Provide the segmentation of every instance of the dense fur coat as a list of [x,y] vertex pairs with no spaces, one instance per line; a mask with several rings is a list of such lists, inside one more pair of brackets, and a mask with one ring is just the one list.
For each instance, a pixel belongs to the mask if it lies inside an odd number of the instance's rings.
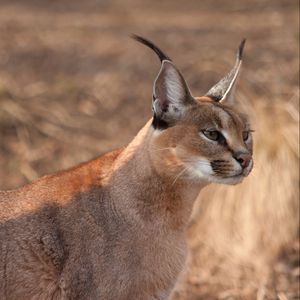
[[0,192],[0,299],[70,299],[141,300],[168,299],[184,264],[186,255],[185,232],[194,202],[200,190],[210,182],[236,184],[248,175],[252,167],[252,143],[249,125],[244,115],[221,103],[222,93],[228,95],[236,79],[238,68],[232,73],[226,89],[215,87],[205,97],[192,98],[182,76],[168,58],[162,61],[162,67],[154,85],[153,106],[154,116],[126,148],[114,151],[66,171],[44,177],[15,191]]

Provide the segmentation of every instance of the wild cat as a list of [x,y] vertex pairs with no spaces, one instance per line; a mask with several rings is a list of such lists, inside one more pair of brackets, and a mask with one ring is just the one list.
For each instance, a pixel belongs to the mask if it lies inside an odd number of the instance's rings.
[[193,97],[184,78],[169,57],[150,41],[135,35],[135,39],[154,50],[160,59],[162,65],[154,83],[152,103],[153,116],[127,147],[113,151],[68,170],[44,177],[19,189],[0,193],[0,299],[66,299],[141,300],[168,299],[185,262],[186,253],[185,232],[195,199],[202,188],[212,182],[237,185],[251,170],[253,165],[251,129],[247,117],[236,110],[233,92],[240,69],[244,42],[239,46],[235,67],[203,97]]

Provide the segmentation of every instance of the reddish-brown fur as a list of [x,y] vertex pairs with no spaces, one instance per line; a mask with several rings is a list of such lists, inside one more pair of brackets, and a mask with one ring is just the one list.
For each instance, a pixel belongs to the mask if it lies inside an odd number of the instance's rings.
[[[126,148],[108,153],[96,159],[63,172],[44,177],[15,191],[0,192],[0,299],[47,299],[164,300],[168,298],[184,265],[186,255],[185,232],[195,200],[200,190],[210,182],[233,184],[240,182],[251,170],[253,161],[244,169],[235,155],[242,152],[251,158],[252,142],[249,126],[246,119],[234,109],[205,97],[195,99],[191,97],[183,78],[171,62],[164,62],[155,84],[153,106],[157,124],[150,120]],[[224,138],[219,141],[206,137],[211,130],[218,133]],[[249,138],[243,138],[244,132],[249,133]]]
[[[193,204],[185,205],[175,189],[162,179],[154,178],[145,182],[142,178],[148,175],[144,168],[139,175],[134,161],[141,159],[137,149],[143,145],[133,145],[124,151],[120,150],[113,152],[69,170],[45,177],[16,191],[1,192],[1,240],[5,241],[1,252],[2,273],[1,299],[71,299],[79,297],[81,299],[152,299],[159,289],[162,293],[169,288],[168,282],[174,282],[181,268],[184,257],[183,233]],[[109,257],[109,252],[102,260],[105,234],[111,235],[113,239],[122,238],[115,260]],[[94,214],[102,205],[107,211],[106,216],[100,213],[102,218],[99,222],[107,223],[108,228],[100,232]],[[121,197],[125,200],[119,203],[107,199],[99,206],[93,201],[99,201],[108,188],[115,200]],[[174,261],[175,273],[162,263],[166,257]],[[153,194],[154,188],[156,193],[145,202],[142,198],[138,201],[130,198],[134,195],[138,199],[144,194]],[[77,268],[84,272],[85,268],[87,273],[92,272],[91,278],[80,278]],[[101,291],[90,291],[88,285],[104,287]],[[140,261],[145,258],[148,265],[144,276],[142,269],[146,266]],[[119,281],[114,277],[123,273],[124,279]],[[105,288],[105,277],[109,277],[107,284],[111,288]],[[92,247],[94,252],[89,258],[88,253]],[[128,177],[136,182],[132,183],[126,181]],[[113,271],[117,262],[118,272]],[[113,247],[106,251],[114,253]],[[109,222],[115,223],[110,229]],[[79,264],[87,259],[88,263]],[[129,234],[132,229],[135,236]],[[113,187],[112,182],[119,183]],[[159,260],[160,254],[164,259]],[[167,236],[171,231],[171,237]],[[173,246],[173,240],[177,241]]]
[[[1,192],[1,240],[5,242],[1,245],[15,245],[2,250],[2,276],[1,299],[51,299],[72,299],[78,297],[82,299],[154,299],[159,292],[169,294],[184,263],[185,251],[184,234],[194,201],[201,187],[208,183],[191,179],[188,183],[185,177],[176,179],[176,175],[182,168],[182,159],[187,155],[196,154],[197,150],[188,141],[195,140],[195,131],[192,125],[179,125],[153,139],[153,130],[149,122],[131,144],[124,150],[115,151],[66,171],[44,177],[35,182],[15,191]],[[178,146],[178,140],[189,151],[180,157],[173,155],[172,148]],[[114,258],[109,256],[109,252],[114,253],[114,243],[120,243]],[[91,273],[90,277],[80,278],[79,268],[83,272]],[[125,277],[121,280],[116,277],[120,273]],[[111,250],[106,250],[105,244],[110,244]],[[106,241],[106,235],[110,236],[111,242]],[[97,285],[104,290],[97,291]],[[100,228],[108,226],[104,231]],[[147,268],[144,274],[142,268]]]

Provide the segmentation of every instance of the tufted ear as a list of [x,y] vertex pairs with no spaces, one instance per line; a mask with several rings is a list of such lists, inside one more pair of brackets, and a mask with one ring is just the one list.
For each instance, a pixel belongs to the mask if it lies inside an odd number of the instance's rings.
[[180,119],[180,118],[185,111],[187,106],[191,105],[195,102],[191,95],[188,87],[183,77],[171,61],[164,60],[162,63],[160,71],[154,83],[153,90],[153,96],[152,109],[153,107],[154,118],[158,121],[160,120],[166,123],[165,125],[171,125]]
[[206,95],[207,96],[218,102],[224,103],[227,104],[233,104],[234,100],[234,95],[235,87],[239,73],[242,62],[242,58],[244,46],[246,40],[244,39],[241,43],[239,47],[237,52],[237,56],[235,64],[232,70],[223,78],[215,85],[210,89]]
[[152,107],[154,115],[153,120],[153,126],[157,129],[164,129],[176,123],[189,105],[196,104],[183,77],[179,71],[174,65],[169,57],[160,49],[150,41],[142,37],[133,34],[134,39],[152,49],[158,56],[161,62],[161,68],[153,86],[153,96]]

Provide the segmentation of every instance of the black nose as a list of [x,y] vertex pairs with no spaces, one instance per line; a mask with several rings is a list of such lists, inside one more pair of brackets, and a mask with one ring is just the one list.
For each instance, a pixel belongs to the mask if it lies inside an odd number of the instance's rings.
[[252,156],[250,153],[246,152],[237,152],[234,156],[234,157],[240,164],[243,168],[247,168],[245,167],[249,166],[250,162],[251,162]]

